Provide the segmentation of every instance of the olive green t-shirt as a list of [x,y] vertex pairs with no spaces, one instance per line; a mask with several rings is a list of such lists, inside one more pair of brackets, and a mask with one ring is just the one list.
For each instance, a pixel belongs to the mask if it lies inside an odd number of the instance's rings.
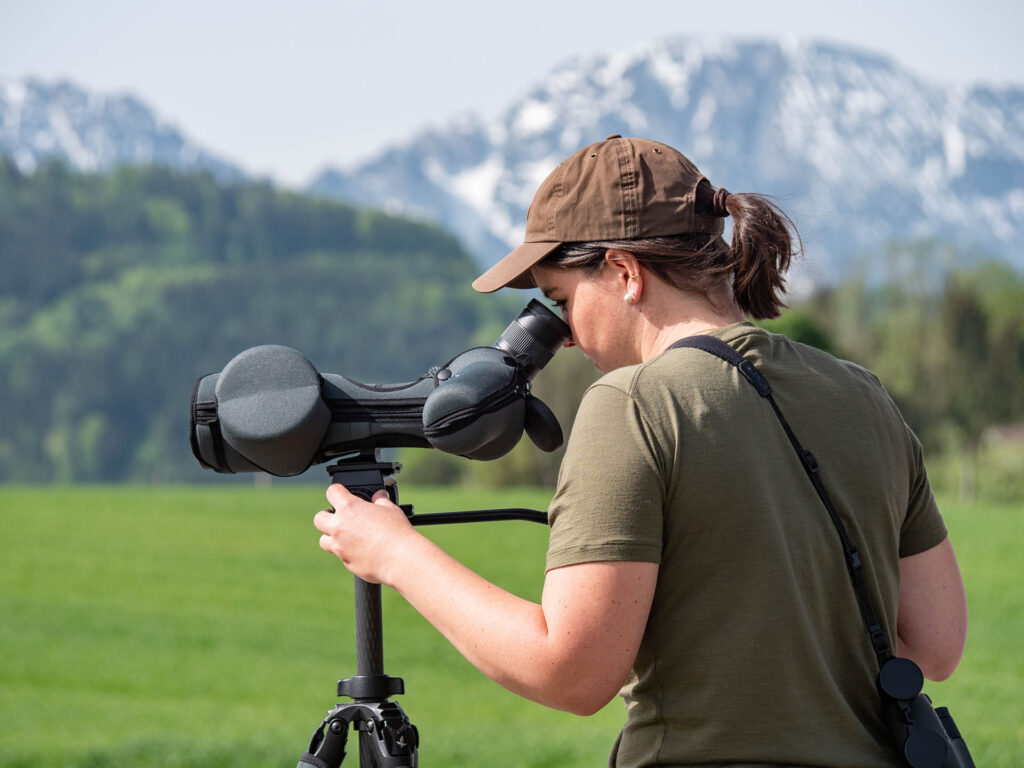
[[[591,561],[641,561],[661,564],[653,604],[635,664],[622,692],[628,719],[611,758],[614,766],[895,766],[874,681],[878,666],[860,615],[836,531],[772,409],[731,365],[701,350],[676,348],[642,364],[619,369],[601,378],[584,396],[570,438],[551,508],[547,569]],[[931,549],[947,536],[927,480],[920,445],[875,376],[862,368],[745,322],[711,332],[755,363],[771,385],[777,403],[801,443],[819,459],[821,477],[864,561],[867,585],[890,640],[895,643],[899,558]]]

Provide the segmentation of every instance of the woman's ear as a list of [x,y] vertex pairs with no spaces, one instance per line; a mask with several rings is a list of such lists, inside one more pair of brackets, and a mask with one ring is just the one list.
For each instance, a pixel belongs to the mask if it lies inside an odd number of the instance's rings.
[[611,276],[614,280],[616,287],[623,291],[623,300],[627,303],[633,304],[639,301],[643,288],[643,279],[639,262],[633,254],[627,251],[616,249],[607,249],[605,256],[605,264],[611,271]]

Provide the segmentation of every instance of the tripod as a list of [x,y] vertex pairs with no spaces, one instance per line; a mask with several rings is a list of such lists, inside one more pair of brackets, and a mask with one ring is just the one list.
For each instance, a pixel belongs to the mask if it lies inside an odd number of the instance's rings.
[[[419,734],[400,706],[389,698],[404,693],[404,680],[383,674],[383,653],[381,593],[380,585],[366,582],[356,577],[355,582],[356,675],[338,682],[337,695],[353,699],[333,707],[314,731],[307,750],[300,759],[297,768],[337,768],[344,761],[350,724],[359,734],[359,768],[417,768]],[[398,503],[396,473],[402,468],[398,462],[382,461],[379,448],[344,457],[327,468],[333,483],[341,483],[353,494],[369,501],[378,490],[385,489],[394,503]],[[520,508],[466,511],[416,515],[411,505],[400,505],[414,526],[502,520],[524,520],[547,524],[547,514],[541,511]]]

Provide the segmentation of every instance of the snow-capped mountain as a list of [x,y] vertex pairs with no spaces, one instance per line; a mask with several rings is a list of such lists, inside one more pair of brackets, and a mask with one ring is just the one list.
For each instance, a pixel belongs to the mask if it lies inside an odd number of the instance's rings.
[[[1024,87],[950,87],[928,82],[876,54],[829,44],[683,37],[655,41],[629,51],[567,61],[515,99],[497,119],[485,121],[471,115],[423,131],[352,170],[327,169],[308,187],[311,192],[437,222],[457,234],[485,266],[522,240],[526,210],[539,183],[558,162],[580,147],[614,133],[659,139],[689,155],[717,187],[771,194],[795,220],[805,243],[804,277],[816,283],[841,277],[861,257],[884,257],[885,243],[932,236],[1001,256],[1024,269],[1024,264],[1024,129]],[[105,170],[120,164],[158,163],[184,169],[203,168],[226,180],[244,176],[240,168],[197,145],[134,96],[94,94],[67,82],[0,79],[0,152],[28,173],[46,157],[59,156],[79,170]]]
[[539,183],[555,165],[575,150],[612,133],[658,139],[689,155],[717,187],[771,194],[796,221],[806,246],[805,275],[815,282],[832,279],[848,271],[851,260],[882,250],[887,241],[934,236],[991,252],[1024,267],[1024,250],[1017,245],[1024,236],[1024,88],[948,87],[928,82],[874,54],[829,44],[683,37],[654,42],[630,51],[565,62],[514,102],[491,123],[470,117],[422,133],[351,171],[326,170],[311,184],[310,191],[437,221],[452,230],[488,265],[521,240],[527,208]]
[[157,164],[186,169],[206,169],[222,180],[240,178],[243,174],[236,166],[204,150],[171,125],[159,118],[149,107],[130,95],[101,95],[87,91],[69,82],[44,83],[36,80],[20,80],[0,78],[0,156],[10,156],[22,172],[30,172],[46,158],[58,157],[80,171],[104,171],[121,164]]

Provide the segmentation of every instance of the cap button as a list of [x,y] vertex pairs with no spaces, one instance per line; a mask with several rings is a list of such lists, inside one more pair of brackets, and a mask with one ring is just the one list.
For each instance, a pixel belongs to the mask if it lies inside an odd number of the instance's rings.
[[611,134],[606,137],[606,141],[607,140],[622,138],[621,134],[620,134],[614,133],[616,134]]

